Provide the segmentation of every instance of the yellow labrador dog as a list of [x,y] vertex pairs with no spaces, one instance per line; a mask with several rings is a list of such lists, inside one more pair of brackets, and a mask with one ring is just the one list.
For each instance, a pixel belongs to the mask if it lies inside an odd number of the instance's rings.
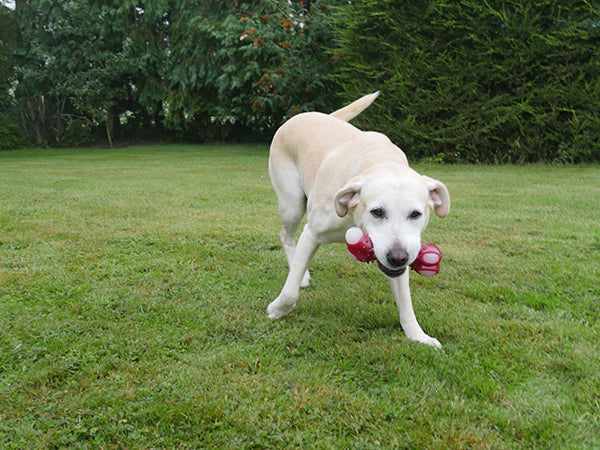
[[[385,136],[379,133],[362,131],[347,123],[369,106],[378,97],[378,92],[366,96],[329,115],[313,112],[298,114],[281,126],[274,136],[270,149],[269,172],[277,198],[283,227],[280,237],[290,268],[287,279],[280,294],[267,308],[269,318],[280,318],[289,314],[295,307],[300,287],[308,286],[310,279],[308,267],[319,245],[335,242],[344,242],[346,229],[356,225],[371,237],[380,270],[388,277],[399,313],[401,326],[409,339],[440,348],[439,341],[427,335],[421,328],[414,313],[410,294],[408,266],[417,258],[421,243],[421,234],[426,227],[432,209],[440,217],[446,217],[450,209],[449,189],[441,182],[420,174],[408,167],[406,155]],[[306,212],[307,222],[296,245],[295,235]]]

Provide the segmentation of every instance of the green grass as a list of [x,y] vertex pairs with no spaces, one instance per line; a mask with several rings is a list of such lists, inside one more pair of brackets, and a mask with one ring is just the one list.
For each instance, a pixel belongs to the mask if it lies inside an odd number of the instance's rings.
[[265,317],[265,308],[278,294],[286,275],[285,259],[278,239],[279,221],[266,167],[266,146],[151,146],[116,150],[0,151],[0,448],[154,448],[158,447],[233,448],[303,447],[330,448],[598,448],[600,444],[600,356],[598,328],[600,285],[600,167],[557,167],[417,166],[417,170],[447,182],[454,203],[446,220],[433,218],[423,240],[437,243],[443,253],[442,272],[435,278],[411,277],[416,314],[425,331],[442,342],[441,351],[408,341],[402,333],[387,282],[374,266],[353,262],[341,244],[321,248],[313,262],[313,285],[302,292],[295,312],[276,322]]

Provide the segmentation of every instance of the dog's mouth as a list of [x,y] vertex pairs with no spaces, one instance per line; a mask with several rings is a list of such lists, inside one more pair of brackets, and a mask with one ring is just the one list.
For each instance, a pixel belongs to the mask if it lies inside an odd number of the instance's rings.
[[387,276],[391,278],[395,278],[401,276],[406,270],[406,266],[396,269],[391,269],[383,265],[381,262],[377,261],[379,269]]

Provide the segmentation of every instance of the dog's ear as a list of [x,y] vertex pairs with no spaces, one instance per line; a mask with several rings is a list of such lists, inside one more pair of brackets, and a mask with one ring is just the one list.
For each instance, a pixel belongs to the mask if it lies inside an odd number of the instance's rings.
[[447,187],[440,181],[423,175],[422,177],[429,191],[429,199],[437,215],[442,218],[446,217],[449,213],[450,209],[450,196]]
[[360,193],[363,184],[362,181],[356,180],[352,180],[338,191],[335,197],[335,209],[338,216],[343,217],[348,214],[349,209],[354,208],[360,202]]

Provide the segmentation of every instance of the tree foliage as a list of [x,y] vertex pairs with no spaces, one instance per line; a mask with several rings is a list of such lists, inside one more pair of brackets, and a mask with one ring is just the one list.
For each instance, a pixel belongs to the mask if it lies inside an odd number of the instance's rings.
[[16,42],[16,27],[14,22],[14,18],[10,10],[4,6],[0,5],[0,150],[9,149],[19,147],[22,143],[22,136],[18,129],[14,115],[14,104],[11,92],[14,80],[13,73],[12,55]]
[[253,136],[269,133],[285,119],[297,111],[328,106],[331,97],[322,93],[331,86],[333,66],[330,57],[320,48],[331,39],[330,10],[324,3],[284,2],[261,0],[240,4],[236,0],[224,1],[168,0],[123,2],[115,0],[93,1],[18,0],[16,17],[19,33],[16,98],[30,139],[41,145],[62,145],[77,144],[94,137],[93,130],[105,129],[108,139],[118,136],[122,125],[144,130],[171,130],[186,136],[224,138],[242,130]]
[[386,133],[415,156],[447,161],[489,162],[590,161],[600,159],[600,6],[593,2],[545,0],[541,1],[491,0],[483,2],[472,0],[453,2],[438,0],[415,3],[386,0],[356,0],[342,10],[339,45],[344,57],[339,80],[348,99],[355,98],[376,86],[385,92],[371,113],[365,115],[362,124]]
[[133,39],[143,28],[143,13],[133,3],[114,1],[97,2],[38,0],[18,0],[16,18],[20,34],[20,44],[17,50],[17,68],[18,84],[15,94],[30,138],[40,144],[59,145],[80,143],[94,137],[90,130],[104,123],[109,140],[119,133],[121,122],[120,113],[127,110],[130,115],[148,112],[140,100],[146,100],[149,94],[145,87],[152,78],[148,76],[156,67],[149,68],[148,57],[139,53],[139,42]]
[[170,56],[170,85],[168,126],[185,131],[202,130],[222,134],[247,132],[252,135],[268,135],[287,118],[300,111],[331,107],[334,65],[333,58],[322,50],[331,40],[331,9],[323,2],[305,3],[301,1],[278,2],[271,0],[258,0],[238,7],[204,13],[189,8],[177,10],[179,15],[173,22],[171,38],[173,52]]
[[16,42],[16,29],[12,15],[9,9],[0,4],[0,112],[10,106],[10,99],[8,92],[11,86],[12,76],[11,54]]

